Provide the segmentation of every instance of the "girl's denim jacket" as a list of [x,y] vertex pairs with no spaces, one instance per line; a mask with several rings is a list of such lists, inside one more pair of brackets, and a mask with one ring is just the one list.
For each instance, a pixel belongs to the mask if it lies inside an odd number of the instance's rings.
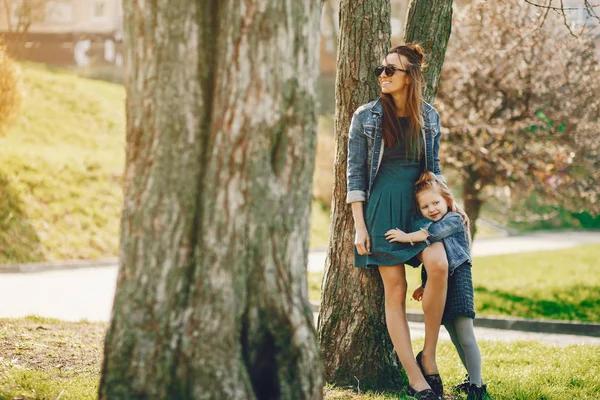
[[[448,262],[449,274],[451,275],[457,267],[465,263],[472,264],[472,260],[470,255],[469,242],[464,222],[462,216],[455,212],[449,211],[441,220],[436,222],[423,218],[414,222],[413,227],[413,231],[417,231],[424,228],[430,235],[424,240],[428,246],[432,243],[441,241],[444,245]],[[425,276],[422,271],[422,278]]]
[[[384,145],[382,124],[383,112],[381,98],[357,108],[353,116],[349,132],[347,174],[347,192],[346,203],[361,201],[367,201],[371,192],[373,183],[378,172],[383,154]],[[444,179],[439,166],[440,126],[440,120],[438,112],[428,103],[422,102],[421,112],[422,124],[421,134],[425,143],[424,160],[424,170],[432,172]]]

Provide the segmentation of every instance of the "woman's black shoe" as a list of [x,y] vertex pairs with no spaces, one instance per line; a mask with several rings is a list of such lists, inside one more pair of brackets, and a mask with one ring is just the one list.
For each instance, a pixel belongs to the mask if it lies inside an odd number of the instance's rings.
[[422,400],[440,400],[440,398],[434,391],[430,389],[426,389],[418,392],[416,390],[409,386],[408,389],[408,395],[414,397],[415,399]]
[[435,394],[441,398],[443,395],[443,382],[439,374],[434,374],[426,375],[423,367],[421,362],[422,352],[421,350],[416,357],[416,361],[425,379]]

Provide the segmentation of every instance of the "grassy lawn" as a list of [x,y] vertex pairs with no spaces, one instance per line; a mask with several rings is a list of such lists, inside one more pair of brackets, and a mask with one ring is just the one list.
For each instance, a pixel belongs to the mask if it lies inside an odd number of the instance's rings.
[[[600,321],[600,270],[598,264],[600,257],[600,247],[596,243],[570,249],[475,258],[473,272],[476,312],[480,315],[492,315],[531,318],[571,320],[594,322]],[[316,301],[320,300],[320,290],[322,277],[320,273],[309,273],[310,299]],[[420,284],[419,270],[407,269],[407,275],[409,294]],[[421,310],[421,304],[409,298],[407,307]]]
[[[21,116],[4,137],[0,137],[0,265],[24,262],[103,258],[117,256],[122,194],[121,186],[125,155],[125,92],[121,85],[83,78],[62,70],[24,62],[22,66],[24,101]],[[326,247],[328,238],[329,215],[320,202],[314,201],[312,216],[311,247]],[[315,179],[322,190],[315,190],[315,196],[331,196],[331,171],[321,172],[328,165],[318,161]],[[332,141],[320,139],[319,155],[331,153]],[[330,130],[332,122],[322,117],[319,130]]]
[[[77,400],[96,399],[102,355],[102,345],[106,324],[98,323],[74,323],[30,317],[23,319],[0,319],[0,400],[10,400],[21,395],[25,399],[50,399]],[[552,346],[531,342],[481,342],[484,380],[495,399],[532,400],[597,399],[600,395],[600,346]],[[442,376],[448,388],[460,382],[464,376],[464,371],[454,349],[449,341],[441,341],[439,349],[439,359]],[[394,399],[403,398],[393,393],[358,393],[357,388],[342,389],[328,385],[324,388],[325,399]],[[422,340],[414,340],[414,350],[420,349],[423,345]]]
[[21,117],[0,142],[0,264],[45,260],[76,259],[89,259],[116,255],[118,242],[118,224],[122,200],[121,183],[124,160],[124,139],[125,135],[124,104],[125,94],[122,86],[80,78],[70,74],[52,71],[42,66],[25,63],[22,67],[25,93]]

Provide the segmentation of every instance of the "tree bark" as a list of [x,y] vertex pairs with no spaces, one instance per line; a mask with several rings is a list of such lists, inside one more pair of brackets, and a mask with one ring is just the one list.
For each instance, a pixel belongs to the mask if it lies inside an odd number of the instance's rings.
[[413,0],[410,5],[405,32],[405,43],[418,42],[423,46],[427,56],[426,60],[427,66],[424,71],[426,86],[424,92],[424,100],[430,103],[434,102],[439,84],[439,80],[451,31],[452,21],[452,8],[453,0]]
[[338,42],[337,61],[335,131],[336,152],[334,162],[334,183],[329,245],[324,277],[324,288],[319,318],[319,337],[325,365],[325,381],[343,386],[357,384],[362,388],[398,388],[403,384],[398,368],[394,365],[393,348],[386,329],[383,313],[382,283],[378,272],[362,270],[353,267],[353,220],[349,207],[345,202],[348,128],[354,111],[361,105],[377,97],[379,90],[372,71],[375,66],[380,64],[390,46],[390,0],[375,0],[359,1],[341,0],[340,5],[340,34]]
[[[358,106],[376,98],[379,94],[379,89],[372,69],[385,57],[390,45],[390,0],[370,0],[356,1],[342,0],[340,4],[340,23],[336,85],[336,93],[334,183],[328,253],[326,262],[318,327],[320,343],[323,355],[326,381],[342,386],[357,385],[362,389],[400,389],[406,386],[406,381],[398,366],[385,323],[383,287],[378,271],[363,270],[353,267],[353,221],[350,208],[345,202],[346,192],[347,141],[351,117]],[[428,56],[443,62],[443,54],[448,38],[439,34],[450,30],[451,18],[436,10],[431,19],[421,20],[414,19],[422,13],[418,2],[412,6],[407,27],[407,35],[431,44],[428,48],[441,53]],[[421,37],[414,34],[416,23],[426,25]],[[428,74],[428,80],[438,80],[439,72],[437,76]],[[442,10],[451,14],[451,8],[443,6]],[[452,1],[436,1],[441,5]]]
[[111,323],[107,336],[99,394],[101,399],[322,399],[322,368],[307,294],[306,271],[316,124],[316,104],[320,2],[316,0],[298,2],[271,0],[153,1],[128,0],[124,2],[127,61],[127,144],[119,274]]

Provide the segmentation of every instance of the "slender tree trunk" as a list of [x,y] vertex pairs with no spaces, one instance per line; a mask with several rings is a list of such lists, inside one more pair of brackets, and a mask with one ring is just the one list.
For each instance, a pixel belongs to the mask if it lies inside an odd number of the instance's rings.
[[111,323],[107,334],[100,390],[100,399],[313,399],[322,398],[322,366],[307,295],[306,271],[316,124],[315,87],[317,74],[320,4],[317,0],[289,1],[270,0],[154,1],[128,0],[124,2],[127,58],[127,154],[121,234],[120,268]]
[[424,94],[424,98],[427,102],[434,103],[439,84],[439,80],[451,31],[452,21],[452,8],[453,0],[413,0],[410,5],[405,32],[405,42],[419,42],[425,49],[427,56],[426,62],[428,66],[424,71],[425,78],[427,83]]
[[463,176],[463,198],[465,210],[470,220],[470,228],[471,238],[474,239],[477,231],[476,222],[479,217],[483,202],[480,198],[481,188],[479,183],[480,179],[478,175],[472,172],[467,175]]
[[[329,245],[324,277],[319,323],[319,337],[324,360],[326,381],[340,385],[358,385],[362,388],[383,389],[399,389],[406,384],[396,361],[385,323],[383,287],[378,271],[367,271],[353,267],[353,221],[350,208],[345,202],[348,129],[353,113],[358,106],[376,98],[379,93],[376,79],[371,70],[382,61],[390,46],[390,0],[368,0],[356,1],[342,0],[340,4],[340,34],[339,38],[336,89],[336,114],[335,118],[336,150],[334,165],[334,183]],[[422,36],[415,39],[432,44],[424,48],[443,52],[429,56],[442,61],[448,37],[439,33],[449,32],[451,20],[448,16],[436,11],[429,19],[417,21],[415,15],[422,15],[417,2],[412,5],[406,33],[414,36],[415,23],[427,25]],[[441,5],[452,4],[447,1],[436,1]],[[443,6],[446,13],[451,13],[451,8]],[[438,76],[427,76],[437,82]],[[437,41],[443,42],[443,46],[433,44]]]

